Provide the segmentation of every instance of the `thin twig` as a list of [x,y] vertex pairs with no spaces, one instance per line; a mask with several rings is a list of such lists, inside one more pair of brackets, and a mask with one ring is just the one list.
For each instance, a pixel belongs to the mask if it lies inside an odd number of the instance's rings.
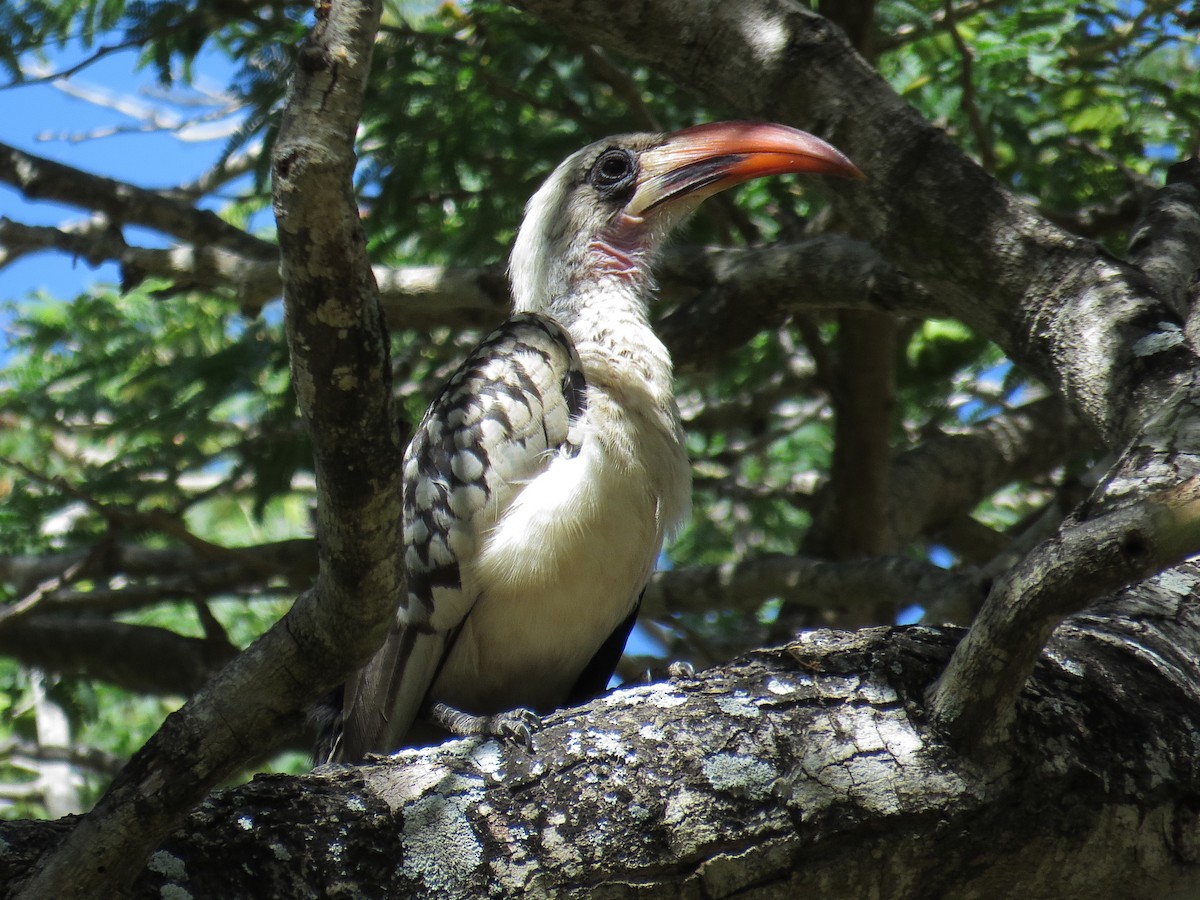
[[974,59],[973,54],[960,33],[957,26],[956,14],[952,0],[946,0],[944,7],[944,19],[946,27],[961,57],[960,80],[961,95],[960,106],[966,115],[979,150],[981,163],[988,172],[995,172],[997,160],[992,138],[983,120],[976,97],[973,80],[973,71]]
[[664,127],[661,121],[643,99],[642,90],[635,80],[626,72],[614,63],[601,48],[586,42],[572,41],[571,45],[581,54],[586,65],[596,77],[611,87],[615,95],[623,101],[631,118],[639,127],[649,131],[663,131]]
[[33,760],[51,762],[67,762],[77,767],[90,769],[105,775],[113,775],[120,771],[126,760],[120,756],[95,748],[50,746],[19,738],[12,738],[0,744],[0,758],[13,762],[22,758]]
[[74,65],[62,70],[38,75],[32,78],[15,80],[0,84],[0,91],[49,83],[71,77],[109,55],[129,49],[141,47],[144,43],[136,38],[116,44],[102,46],[85,59]]
[[[876,55],[899,49],[911,43],[931,36],[947,27],[947,21],[943,10],[930,16],[928,26],[923,28],[915,24],[900,25],[893,35],[877,37],[875,43]],[[969,0],[955,7],[955,15],[960,18],[970,16],[1004,5],[1008,0]]]
[[0,628],[14,619],[26,614],[40,604],[44,598],[68,584],[81,572],[91,559],[85,558],[74,563],[65,568],[62,573],[40,583],[30,592],[14,603],[0,608]]

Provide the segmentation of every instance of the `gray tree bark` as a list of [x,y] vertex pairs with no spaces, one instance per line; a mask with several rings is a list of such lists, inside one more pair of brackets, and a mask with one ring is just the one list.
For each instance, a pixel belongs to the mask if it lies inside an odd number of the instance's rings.
[[[1114,898],[1185,897],[1200,880],[1200,609],[1192,600],[1200,568],[1188,566],[1124,592],[1060,627],[1021,695],[1010,755],[998,765],[982,766],[941,741],[925,719],[922,696],[948,659],[961,632],[922,627],[809,632],[785,647],[760,652],[692,678],[629,688],[547,719],[532,748],[473,739],[353,766],[324,767],[305,777],[271,776],[210,796],[152,856],[135,885],[137,897],[332,897],[853,898]],[[13,886],[70,828],[65,820],[0,825],[0,884]]]

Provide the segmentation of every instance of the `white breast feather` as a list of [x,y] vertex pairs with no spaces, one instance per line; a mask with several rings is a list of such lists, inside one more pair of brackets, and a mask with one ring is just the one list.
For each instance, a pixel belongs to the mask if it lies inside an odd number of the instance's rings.
[[483,540],[479,555],[463,569],[464,587],[479,594],[431,695],[461,709],[489,711],[524,705],[547,709],[557,705],[601,644],[631,612],[652,569],[666,531],[673,529],[686,507],[689,480],[686,458],[660,415],[623,408],[624,415],[605,417],[613,401],[598,390],[591,390],[582,450],[574,457],[556,455],[545,470],[527,483]]

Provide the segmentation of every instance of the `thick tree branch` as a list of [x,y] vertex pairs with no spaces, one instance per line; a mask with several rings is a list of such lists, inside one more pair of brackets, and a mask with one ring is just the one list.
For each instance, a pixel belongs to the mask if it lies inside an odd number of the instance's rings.
[[101,618],[72,616],[38,612],[7,623],[0,630],[0,652],[26,665],[61,674],[78,675],[111,683],[130,691],[158,695],[191,696],[221,667],[237,655],[237,648],[224,641],[185,637],[167,629],[116,622]]
[[[707,353],[721,354],[803,309],[862,309],[917,316],[946,314],[947,310],[902,273],[895,270],[866,245],[830,234],[803,242],[749,249],[676,246],[667,250],[658,273],[663,296],[695,295],[663,320],[661,329],[683,370],[702,368]],[[199,289],[222,293],[233,289],[235,301],[250,315],[281,294],[282,284],[277,261],[251,258],[229,249],[183,245],[163,250],[130,245],[107,222],[94,220],[65,227],[32,226],[0,217],[0,268],[33,251],[60,250],[96,266],[109,260],[120,265],[124,290],[151,276],[174,283],[179,291]],[[412,266],[372,268],[390,328],[492,328],[508,314],[511,303],[503,264],[474,267]]]
[[1075,455],[1099,444],[1093,431],[1073,416],[1058,397],[1047,397],[1008,411],[958,432],[933,437],[894,458],[885,517],[898,545],[945,525],[957,516],[964,515],[1005,484],[1043,474]]
[[[648,617],[731,609],[753,614],[767,599],[782,598],[786,608],[849,610],[861,609],[886,596],[897,604],[937,602],[950,608],[975,607],[981,597],[977,576],[948,571],[905,557],[882,557],[843,563],[807,557],[767,556],[729,564],[672,569],[654,573],[643,599],[642,611]],[[51,593],[34,613],[0,627],[0,652],[26,664],[59,673],[81,674],[137,692],[189,696],[238,651],[225,641],[184,637],[168,630],[60,614],[64,612],[105,612],[141,606],[141,594],[128,588],[104,592],[98,602],[89,597],[94,591],[77,591],[66,597]],[[229,589],[223,579],[270,577],[270,567],[309,567],[317,552],[315,541],[292,541],[260,548],[242,548],[255,562],[238,571],[231,567],[205,573],[203,562],[187,551],[127,547],[112,554],[126,563],[111,570],[131,574],[152,572],[173,582],[195,578],[206,595]],[[0,558],[0,574],[20,572],[22,581],[84,558],[79,553],[51,557]],[[219,580],[220,586],[203,581],[205,577]]]
[[815,308],[878,311],[911,316],[944,316],[950,311],[904,273],[896,269],[866,244],[837,235],[825,235],[804,241],[742,250],[683,248],[666,253],[659,272],[664,295],[668,298],[681,287],[699,287],[700,292],[663,318],[657,328],[671,350],[679,372],[705,371],[731,349],[743,345],[756,333],[779,325],[797,313]]
[[[584,2],[514,1],[572,36],[619,48],[637,58],[655,60],[659,70],[745,116],[789,122],[829,136],[867,175],[865,182],[826,182],[823,189],[834,194],[842,221],[951,308],[955,316],[999,344],[1009,357],[1058,390],[1113,449],[1135,440],[1149,450],[1127,456],[1124,475],[1144,493],[1164,499],[1187,491],[1200,472],[1200,451],[1194,429],[1178,429],[1163,441],[1143,440],[1145,424],[1162,412],[1192,414],[1200,402],[1199,365],[1176,316],[1138,267],[1115,259],[1096,245],[1059,230],[970,161],[945,134],[910,109],[818,14],[782,0],[753,0],[735,5],[703,0],[681,7],[669,0],[642,0],[594,8]],[[1123,585],[1189,553],[1190,531],[1176,541],[1158,502],[1119,514],[1108,501],[1094,529],[1107,540],[1103,574],[1090,577],[1086,554],[1062,561],[1081,586],[1038,576],[1039,554],[1012,584],[1031,589],[1033,609],[1062,611],[1087,601],[1086,592]],[[967,684],[982,685],[988,666],[980,665],[973,677],[948,676],[935,700],[939,723],[976,748],[985,744],[971,736],[993,734],[987,715],[1005,720],[1014,686],[1022,682],[1028,670],[1013,672],[988,704],[967,704]],[[1122,553],[1124,529],[1150,526],[1146,553]],[[985,638],[965,646],[961,652],[984,663],[991,644]],[[1086,540],[1072,541],[1064,530],[1057,556],[1083,552]],[[1031,655],[1025,643],[1002,651],[1021,669]]]
[[1079,523],[1068,520],[1054,538],[1041,544],[995,585],[969,632],[929,696],[930,718],[962,745],[985,754],[1008,742],[1019,696],[1047,639],[1065,616],[1090,604],[1096,597],[1163,570],[1200,552],[1200,477]]
[[[1040,648],[1064,615],[1083,609],[1099,593],[1126,585],[1200,552],[1200,451],[1190,426],[1200,407],[1200,377],[1193,373],[1158,408],[1146,412],[1145,424],[1087,503],[1064,522],[1055,537],[1038,546],[994,586],[972,628],[930,696],[930,716],[960,745],[984,754],[995,751],[1007,737],[1019,691],[1032,670]],[[1165,202],[1150,207],[1141,240],[1146,258],[1160,263],[1150,268],[1164,294],[1178,289],[1178,269],[1192,274],[1200,244],[1195,212],[1187,206],[1200,200],[1200,192],[1171,191],[1168,185]],[[1182,332],[1165,327],[1160,334],[1146,337],[1131,349],[1135,356],[1162,355],[1183,342]]]
[[94,771],[107,776],[114,776],[124,764],[125,760],[117,756],[95,748],[89,748],[46,745],[20,738],[14,738],[0,744],[0,759],[9,761],[17,765],[46,761],[70,763],[74,766]]
[[1146,275],[1162,299],[1182,318],[1187,319],[1190,309],[1190,292],[1200,265],[1200,159],[1191,159],[1172,166],[1168,173],[1167,185],[1152,196],[1131,234],[1129,250],[1131,259]]
[[[895,455],[889,464],[890,472],[881,519],[892,545],[901,548],[917,538],[932,536],[952,522],[971,513],[982,501],[1009,482],[1040,476],[1099,443],[1093,431],[1073,415],[1058,397],[1045,397],[955,432],[930,437],[917,446]],[[817,494],[810,531],[821,536],[832,529],[829,492],[824,489]]]
[[112,541],[101,547],[42,555],[24,554],[0,556],[0,581],[10,583],[22,593],[74,566],[86,563],[80,576],[104,581],[116,575],[159,578],[194,579],[199,586],[212,579],[214,589],[226,590],[265,579],[286,576],[289,582],[302,586],[316,574],[314,541],[305,539],[292,539],[263,544],[223,549],[221,563],[215,566],[212,557],[191,546],[153,548],[130,542]]
[[47,226],[31,226],[0,216],[0,267],[6,266],[31,253],[49,250],[59,250],[86,261],[95,267],[106,261],[119,259],[126,246],[118,231],[102,219],[92,219],[58,228]]
[[426,329],[437,326],[489,329],[499,324],[512,310],[504,266],[497,264],[489,266],[456,268],[436,266],[378,267],[374,269],[388,326],[395,328]]
[[382,640],[403,590],[401,539],[401,431],[392,396],[388,335],[353,193],[354,139],[378,12],[378,0],[344,0],[329,20],[319,20],[311,43],[301,49],[299,75],[273,155],[274,199],[283,264],[285,315],[294,388],[313,443],[318,497],[319,572],[316,592],[326,610],[313,622],[349,664],[363,661]]
[[[642,613],[648,617],[727,610],[753,614],[769,599],[780,598],[788,609],[851,611],[868,607],[886,596],[895,605],[936,603],[947,608],[975,608],[981,597],[978,576],[947,571],[923,562],[902,557],[881,557],[842,563],[807,557],[767,556],[729,564],[673,569],[654,573],[643,598]],[[134,691],[155,695],[189,696],[238,652],[227,641],[185,637],[165,629],[59,614],[60,609],[76,607],[90,612],[109,611],[104,605],[88,603],[88,591],[66,599],[51,594],[36,612],[0,627],[0,652],[30,666],[65,674],[80,674]],[[155,569],[179,561],[181,554],[171,551],[144,551],[145,562]],[[296,552],[309,560],[316,554],[315,542],[294,541]],[[37,570],[44,568],[43,560],[31,560]],[[115,600],[105,597],[106,604],[117,605]],[[132,609],[136,598],[125,601]]]
[[[275,167],[277,206],[297,394],[307,418],[325,430],[315,429],[323,563],[316,591],[301,596],[289,614],[171,717],[130,762],[92,812],[85,817],[21,889],[23,899],[113,896],[128,886],[155,844],[213,784],[288,730],[296,709],[329,685],[357,658],[367,657],[399,594],[399,435],[391,408],[387,344],[352,194],[353,143],[379,13],[378,4],[346,1],[320,9],[312,43],[304,50],[277,147]],[[350,460],[375,462],[376,470],[356,473],[350,487]],[[346,508],[355,502],[353,521]]]
[[[896,411],[895,372],[897,362],[898,328],[894,316],[843,310],[839,315],[832,399],[834,411],[834,445],[829,478],[825,492],[827,527],[809,529],[802,548],[819,555],[847,559],[894,552],[897,548],[885,513],[890,487],[891,438]],[[861,624],[893,621],[889,608],[861,608],[869,620]]]
[[728,610],[752,615],[769,599],[780,598],[787,608],[821,609],[844,613],[869,608],[886,598],[889,605],[926,604],[935,598],[946,604],[976,604],[981,594],[976,576],[948,571],[928,563],[903,557],[879,557],[843,562],[800,556],[764,556],[737,563],[682,568],[654,573],[643,595],[642,613],[651,618],[676,613]]
[[[1195,760],[1200,753],[1200,608],[1187,597],[1199,583],[1195,568],[1186,565],[1167,578],[1131,590],[1118,606],[1136,614],[1073,619],[1055,637],[1021,700],[1013,766],[999,773],[984,773],[942,745],[921,718],[917,697],[943,663],[958,634],[923,628],[810,633],[782,650],[762,651],[699,677],[620,690],[583,708],[553,715],[535,735],[533,749],[487,741],[460,741],[358,766],[326,767],[303,777],[271,776],[212,796],[156,854],[137,884],[137,897],[372,896],[459,898],[633,896],[649,900],[687,896],[803,897],[909,900],[963,893],[990,898],[1084,896],[1098,900],[1157,900],[1192,885],[1200,845],[1192,800],[1200,789]],[[65,831],[64,823],[33,822],[0,825],[0,886],[18,880]]]

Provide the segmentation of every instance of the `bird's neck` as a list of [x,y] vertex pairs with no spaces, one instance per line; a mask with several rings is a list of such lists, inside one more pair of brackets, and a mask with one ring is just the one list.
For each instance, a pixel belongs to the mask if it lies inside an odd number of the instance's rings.
[[673,406],[673,368],[669,354],[648,322],[647,298],[651,289],[647,279],[614,272],[576,284],[568,294],[550,303],[547,312],[562,324],[574,341],[590,383],[599,375],[606,380],[616,374],[645,381],[662,407]]
[[623,278],[599,278],[577,286],[573,293],[547,309],[569,332],[579,356],[587,386],[586,438],[602,448],[600,456],[623,481],[642,478],[657,501],[658,542],[684,519],[690,502],[690,474],[685,447],[685,437],[673,391],[673,368],[669,353],[648,322],[647,295],[639,284]]

